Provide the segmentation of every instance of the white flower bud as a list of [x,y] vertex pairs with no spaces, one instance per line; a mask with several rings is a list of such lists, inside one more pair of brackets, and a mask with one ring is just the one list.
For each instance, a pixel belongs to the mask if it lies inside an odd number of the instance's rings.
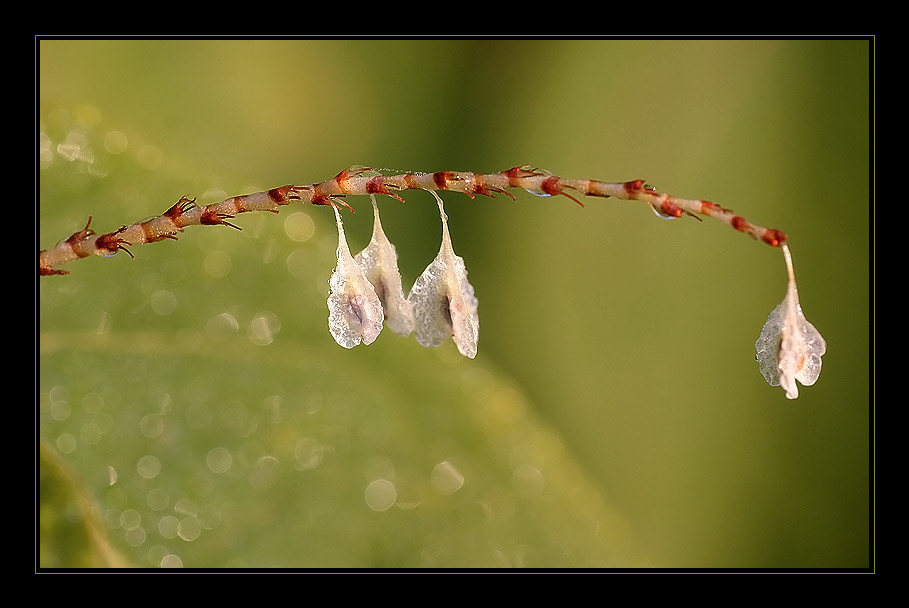
[[767,382],[772,386],[782,386],[788,399],[798,398],[797,380],[805,386],[812,386],[818,378],[821,370],[821,357],[825,354],[826,346],[825,340],[812,324],[805,318],[799,302],[791,256],[788,248],[784,243],[782,247],[789,276],[787,293],[782,303],[771,311],[755,344],[757,361],[761,372]]
[[375,195],[371,195],[374,212],[374,225],[372,237],[368,246],[354,257],[358,264],[363,268],[365,276],[373,286],[383,306],[386,324],[397,334],[406,336],[413,332],[414,323],[412,305],[406,298],[403,290],[400,272],[398,266],[396,249],[386,236],[381,224]]
[[439,346],[451,336],[462,355],[474,358],[477,352],[478,330],[477,300],[472,286],[467,279],[467,274],[463,259],[454,254],[442,201],[434,191],[430,191],[438,202],[443,228],[442,243],[438,255],[415,282],[408,297],[413,306],[415,339],[423,346]]
[[384,315],[382,305],[373,286],[366,277],[363,270],[351,255],[344,233],[340,213],[334,205],[339,237],[337,252],[337,264],[330,279],[330,294],[327,301],[329,310],[329,330],[338,344],[346,348],[352,348],[362,342],[367,345],[372,343],[382,330]]

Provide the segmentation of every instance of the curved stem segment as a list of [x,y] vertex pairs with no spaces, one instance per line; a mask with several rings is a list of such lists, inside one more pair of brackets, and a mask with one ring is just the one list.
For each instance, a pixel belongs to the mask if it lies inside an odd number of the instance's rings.
[[222,225],[238,229],[230,220],[242,213],[253,211],[277,212],[283,206],[298,202],[316,205],[349,205],[342,200],[346,195],[384,194],[404,201],[396,192],[417,189],[434,191],[441,190],[460,192],[473,198],[477,195],[490,196],[500,193],[516,199],[507,189],[521,189],[540,196],[563,195],[583,206],[577,195],[643,201],[662,217],[701,216],[711,217],[776,248],[786,241],[786,234],[778,230],[752,224],[730,210],[708,201],[682,198],[656,191],[642,180],[611,182],[582,179],[564,179],[526,165],[491,174],[451,171],[386,175],[364,167],[345,169],[328,181],[302,186],[287,185],[262,192],[234,197],[206,206],[197,206],[194,199],[183,197],[162,215],[103,234],[97,234],[90,229],[91,217],[84,228],[50,249],[39,251],[39,275],[68,274],[57,266],[92,255],[110,256],[135,245],[173,239],[189,225]]

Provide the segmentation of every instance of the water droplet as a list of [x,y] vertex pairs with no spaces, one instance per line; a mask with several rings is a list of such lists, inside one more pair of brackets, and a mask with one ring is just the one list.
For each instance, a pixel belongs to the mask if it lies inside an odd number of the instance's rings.
[[661,211],[657,206],[651,205],[651,207],[656,216],[662,219],[666,220],[670,220],[679,219],[675,216],[666,214]]

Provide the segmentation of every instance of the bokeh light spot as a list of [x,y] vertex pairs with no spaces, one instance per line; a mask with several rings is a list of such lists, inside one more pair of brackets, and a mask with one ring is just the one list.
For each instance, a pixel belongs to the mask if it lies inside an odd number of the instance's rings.
[[68,433],[63,433],[57,437],[56,445],[59,451],[64,454],[73,452],[77,446],[76,438],[72,435]]
[[227,252],[220,251],[213,251],[207,254],[204,260],[204,269],[206,273],[215,278],[222,278],[226,276],[230,273],[232,266],[232,258]]
[[285,233],[293,240],[297,242],[304,242],[308,240],[313,236],[315,228],[313,221],[307,213],[301,212],[296,212],[288,216],[284,223]]
[[154,414],[149,414],[142,418],[139,425],[141,434],[148,438],[155,438],[161,435],[164,429],[164,422],[161,416]]
[[158,520],[158,531],[161,536],[166,539],[172,539],[177,536],[179,527],[179,519],[171,515],[165,515]]
[[394,505],[396,498],[396,489],[392,482],[385,479],[377,479],[368,485],[365,492],[365,500],[370,509],[377,511],[386,511]]
[[436,465],[433,470],[431,476],[432,483],[436,490],[444,494],[450,494],[459,490],[463,485],[465,479],[463,475],[451,462],[443,461]]
[[170,290],[160,290],[151,295],[149,302],[152,310],[159,315],[164,316],[172,314],[177,306],[177,300],[175,295]]
[[146,455],[139,459],[137,466],[137,471],[142,478],[151,479],[157,476],[161,470],[161,465],[159,459],[152,455]]
[[296,468],[300,470],[310,470],[315,468],[321,463],[324,452],[324,448],[320,442],[312,438],[307,437],[298,441],[294,451],[295,459],[297,463]]
[[106,151],[112,154],[122,154],[128,147],[128,138],[123,132],[115,130],[111,130],[104,136],[104,147]]
[[161,559],[161,568],[182,568],[183,564],[181,559],[178,555],[170,554]]
[[163,155],[160,149],[154,146],[146,145],[139,150],[137,154],[137,161],[142,168],[148,170],[154,170],[160,167],[163,161]]
[[185,541],[190,542],[195,540],[200,536],[202,528],[199,519],[194,516],[189,516],[179,520],[178,531],[178,536]]
[[162,511],[169,505],[170,499],[166,490],[162,488],[153,488],[147,493],[146,498],[148,507],[155,511]]
[[206,457],[206,463],[209,469],[215,473],[223,473],[229,470],[232,464],[232,456],[229,450],[223,447],[215,447],[209,451]]
[[239,323],[235,316],[229,313],[225,312],[214,316],[209,319],[206,324],[206,331],[210,338],[217,339],[224,339],[236,333],[239,328]]
[[271,344],[277,334],[280,330],[280,321],[276,315],[268,311],[264,311],[256,315],[249,323],[247,334],[250,341],[257,345],[261,346]]

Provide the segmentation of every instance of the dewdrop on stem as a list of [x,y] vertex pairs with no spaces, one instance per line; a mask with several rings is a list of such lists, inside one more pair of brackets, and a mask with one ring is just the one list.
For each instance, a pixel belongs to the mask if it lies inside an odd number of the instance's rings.
[[771,311],[755,344],[757,361],[761,372],[767,382],[772,386],[780,386],[785,390],[787,399],[796,399],[798,394],[797,380],[805,386],[812,386],[819,377],[822,363],[821,358],[826,352],[825,340],[812,324],[805,318],[799,302],[792,260],[788,247],[785,243],[781,245],[788,272],[788,283],[787,292],[783,302]]
[[473,287],[467,280],[467,274],[463,259],[454,253],[442,200],[435,192],[429,191],[437,199],[443,226],[442,242],[439,253],[415,282],[408,297],[413,306],[414,326],[417,341],[423,346],[432,347],[440,346],[447,338],[452,338],[461,354],[473,359],[477,353],[478,329],[477,299]]
[[412,305],[406,298],[403,290],[396,249],[386,236],[381,223],[375,195],[370,195],[374,211],[374,224],[371,240],[367,247],[353,257],[363,270],[366,278],[373,286],[384,310],[385,322],[390,329],[401,336],[408,336],[413,332],[414,322]]
[[382,305],[373,286],[366,277],[363,270],[351,255],[344,232],[341,218],[337,206],[332,205],[335,213],[338,231],[337,265],[332,274],[329,282],[330,292],[327,303],[329,310],[329,331],[338,344],[346,348],[352,348],[360,343],[371,344],[382,330],[384,317]]
[[[652,211],[658,218],[663,219],[669,221],[673,220],[678,219],[679,215],[672,215],[664,212],[656,205],[651,203],[650,206]],[[648,183],[644,183],[642,187],[643,189],[648,191],[655,192],[656,188],[652,185]]]

